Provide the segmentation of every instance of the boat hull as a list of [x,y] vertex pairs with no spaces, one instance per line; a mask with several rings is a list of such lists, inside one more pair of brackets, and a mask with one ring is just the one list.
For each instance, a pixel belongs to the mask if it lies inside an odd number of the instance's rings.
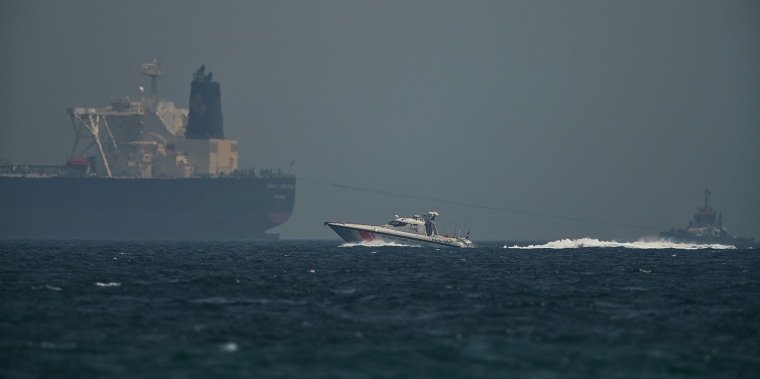
[[711,244],[736,245],[751,245],[755,238],[748,238],[728,236],[723,237],[703,236],[695,235],[683,230],[678,230],[676,231],[661,232],[660,237],[667,240],[679,243]]
[[288,220],[293,210],[295,198],[295,179],[291,177],[264,178],[260,177],[196,178],[179,179],[79,178],[52,177],[48,178],[0,177],[0,239],[97,239],[140,240],[209,240],[232,239],[265,240],[279,239],[279,235],[266,231]]
[[351,243],[366,243],[371,242],[394,243],[440,247],[472,248],[476,246],[472,242],[466,239],[440,235],[432,236],[417,235],[410,233],[399,232],[376,226],[360,224],[351,224],[336,222],[326,222],[325,225],[329,227],[345,241]]

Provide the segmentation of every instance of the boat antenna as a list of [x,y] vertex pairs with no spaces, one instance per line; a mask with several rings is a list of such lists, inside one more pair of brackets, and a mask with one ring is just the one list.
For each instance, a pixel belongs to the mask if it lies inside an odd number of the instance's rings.
[[294,164],[294,159],[291,159],[289,167],[287,174],[288,175],[290,175]]
[[[474,214],[476,210],[476,208],[471,208],[471,210],[470,214],[466,220],[466,221],[463,226],[463,228],[467,226],[468,226],[469,222]],[[469,236],[469,229],[467,235]]]

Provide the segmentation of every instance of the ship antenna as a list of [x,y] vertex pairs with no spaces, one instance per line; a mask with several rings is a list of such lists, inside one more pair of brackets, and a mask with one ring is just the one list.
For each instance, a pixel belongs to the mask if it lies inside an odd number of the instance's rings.
[[704,203],[705,201],[704,209],[706,210],[710,208],[709,199],[711,194],[710,190],[706,188],[704,192]]
[[162,67],[160,60],[154,59],[152,63],[146,63],[142,64],[141,68],[142,74],[143,74],[151,78],[150,95],[150,102],[152,105],[155,104],[158,96],[157,82],[157,78],[163,74]]
[[[468,226],[469,222],[474,214],[476,210],[475,208],[472,208],[471,212],[467,219],[466,220],[465,224],[462,226],[464,227]],[[468,231],[468,237],[469,235],[469,229]]]

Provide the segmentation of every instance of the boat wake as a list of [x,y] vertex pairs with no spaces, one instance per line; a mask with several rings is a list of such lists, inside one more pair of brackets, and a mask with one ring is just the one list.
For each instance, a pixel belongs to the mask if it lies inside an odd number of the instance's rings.
[[682,249],[686,250],[709,249],[736,249],[734,245],[713,244],[678,243],[666,240],[641,240],[634,242],[601,241],[597,239],[587,238],[579,239],[566,239],[558,240],[539,245],[530,245],[522,246],[516,245],[510,246],[506,245],[502,248],[517,249],[563,249],[586,248],[618,248],[641,249]]
[[349,242],[343,243],[338,247],[354,247],[358,246],[369,247],[381,247],[385,246],[402,247],[419,247],[419,245],[404,244],[393,242],[387,242],[379,240],[375,240],[371,241],[365,241],[357,243]]

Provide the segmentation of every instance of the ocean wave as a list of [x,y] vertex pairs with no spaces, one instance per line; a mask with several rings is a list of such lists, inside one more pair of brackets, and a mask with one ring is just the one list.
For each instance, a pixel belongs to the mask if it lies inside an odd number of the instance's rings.
[[683,249],[687,250],[708,249],[736,249],[734,245],[712,244],[678,243],[665,240],[641,240],[634,242],[603,241],[598,239],[588,238],[583,238],[579,239],[564,239],[553,241],[540,245],[530,245],[522,246],[516,245],[510,246],[506,245],[502,248],[517,249],[563,249],[586,248],[618,248],[641,249]]
[[95,285],[99,287],[114,287],[122,285],[120,284],[122,283],[112,282],[96,282]]
[[55,291],[60,291],[63,289],[60,287],[48,285],[43,285],[45,286],[33,286],[32,289],[35,290],[45,289]]
[[234,352],[238,351],[238,344],[234,342],[229,342],[219,346],[219,349],[224,352]]

